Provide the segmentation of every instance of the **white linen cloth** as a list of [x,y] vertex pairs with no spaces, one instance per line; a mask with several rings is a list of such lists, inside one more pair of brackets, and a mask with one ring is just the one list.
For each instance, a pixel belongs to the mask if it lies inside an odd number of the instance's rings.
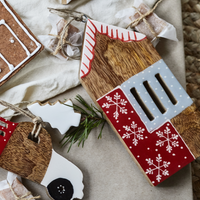
[[[62,61],[51,55],[45,50],[34,59],[21,70],[6,83],[0,87],[0,98],[10,103],[14,104],[23,101],[31,101],[38,100],[43,101],[64,92],[65,91],[78,85],[79,84],[78,75],[80,61],[74,60]],[[58,0],[33,0],[29,1],[19,0],[7,0],[8,2],[15,10],[30,29],[36,36],[41,35],[45,35],[49,33],[51,29],[51,26],[47,18],[49,14],[47,7],[74,9],[85,13],[95,20],[118,26],[125,27],[122,22],[114,17],[118,11],[133,5],[134,0],[123,0],[125,1],[117,0],[74,0],[67,5],[61,5]],[[1,116],[9,115],[13,112],[10,111]],[[151,6],[155,0],[148,1]],[[80,27],[84,30],[84,24]],[[0,106],[0,110],[5,108]]]

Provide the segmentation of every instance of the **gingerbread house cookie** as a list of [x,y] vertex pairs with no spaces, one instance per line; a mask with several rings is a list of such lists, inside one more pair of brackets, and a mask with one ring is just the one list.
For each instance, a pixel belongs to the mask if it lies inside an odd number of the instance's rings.
[[0,0],[0,36],[1,34],[0,41],[0,86],[2,85],[14,75],[21,69],[29,62],[39,53],[42,51],[43,47],[37,39],[21,19],[17,13],[13,9],[5,0]]

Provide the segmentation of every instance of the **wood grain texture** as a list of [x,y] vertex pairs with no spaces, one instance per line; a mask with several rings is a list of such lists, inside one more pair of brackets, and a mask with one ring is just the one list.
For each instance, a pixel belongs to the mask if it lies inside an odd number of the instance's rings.
[[182,112],[171,120],[172,124],[174,125],[176,129],[182,137],[185,142],[189,148],[190,150],[196,158],[200,156],[200,116],[200,112],[196,106],[197,105],[193,104],[187,108]]
[[[139,73],[160,60],[162,59],[150,42],[146,38],[140,41],[126,42],[119,39],[112,39],[105,34],[109,33],[100,34],[100,27],[98,32],[94,32],[91,26],[88,31],[91,34],[88,34],[95,44],[87,42],[83,48],[84,57],[86,53],[87,59],[82,58],[82,62],[81,65],[86,67],[79,68],[82,74],[80,81],[97,106],[99,108],[100,108],[96,100],[102,97],[109,92],[126,81],[133,76]],[[200,137],[197,136],[200,128],[198,119],[200,115],[192,105],[191,107],[172,119],[172,123],[196,158],[200,155],[200,149],[197,145],[200,144]],[[117,130],[121,131],[121,126],[115,126],[120,128],[116,130],[113,120],[112,122],[107,116],[106,119],[113,129],[132,157],[141,169],[142,169],[138,161],[137,157],[134,157],[133,154],[122,138]],[[187,147],[186,150],[190,156],[189,164],[194,159]],[[105,31],[105,26],[101,26],[101,32]],[[179,144],[184,146],[182,139]],[[180,169],[175,166],[176,171]],[[89,51],[85,50],[86,46]],[[90,37],[86,37],[85,41]],[[88,65],[88,60],[91,61]],[[190,120],[186,121],[188,117]],[[144,172],[145,176],[149,179]],[[93,48],[88,48],[88,46]],[[115,123],[120,123],[119,121]],[[108,113],[110,113],[109,109]],[[144,169],[140,171],[144,171]]]
[[47,131],[42,128],[39,136],[40,140],[39,144],[36,143],[29,139],[28,138],[29,133],[32,131],[34,124],[30,122],[21,122],[17,126],[0,157],[0,167],[17,174],[24,178],[25,178],[38,183],[42,183],[41,182],[45,174],[51,158],[52,148],[52,143],[51,138]]
[[90,73],[85,77],[80,80],[82,84],[92,97],[94,101],[95,100],[101,97],[119,85],[120,85],[134,75],[142,71],[153,64],[161,59],[159,55],[148,39],[145,39],[141,41],[135,42],[123,42],[119,40],[109,38],[108,36],[97,33],[96,36],[96,45],[94,51],[94,59],[92,60]]

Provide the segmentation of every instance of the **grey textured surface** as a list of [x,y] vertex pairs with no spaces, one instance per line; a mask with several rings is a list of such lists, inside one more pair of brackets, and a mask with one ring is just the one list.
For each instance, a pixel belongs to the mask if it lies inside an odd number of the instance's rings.
[[[106,199],[111,200],[128,200],[132,199],[137,200],[192,200],[192,188],[190,166],[184,168],[156,187],[151,187],[118,138],[114,132],[107,123],[103,132],[103,138],[98,140],[97,137],[100,130],[93,130],[85,144],[84,148],[78,147],[75,144],[69,153],[67,153],[67,148],[60,148],[59,142],[62,137],[58,131],[49,127],[48,130],[52,137],[54,149],[76,165],[82,170],[84,177],[84,200],[102,200]],[[181,6],[180,1],[168,0],[164,0],[157,9],[157,14],[161,17],[174,25],[177,29],[179,42],[177,43],[172,41],[162,40],[156,48],[166,63],[183,86],[185,87],[185,72],[184,63],[183,42],[182,29]],[[79,93],[88,103],[92,103],[92,101],[82,86],[78,86],[78,87],[64,93],[50,100],[52,102],[58,99],[62,101],[69,98],[72,99]],[[34,195],[40,194],[43,200],[48,199],[45,188],[39,185],[26,180],[22,181]],[[0,168],[0,180],[6,179],[6,171]],[[23,117],[14,118],[15,121],[24,121],[27,119]]]

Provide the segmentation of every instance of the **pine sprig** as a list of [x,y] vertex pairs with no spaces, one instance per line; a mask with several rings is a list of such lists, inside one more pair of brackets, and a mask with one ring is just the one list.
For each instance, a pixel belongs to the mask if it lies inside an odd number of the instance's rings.
[[[63,146],[69,144],[68,153],[74,143],[78,143],[78,145],[79,147],[82,143],[82,147],[83,147],[86,140],[87,140],[90,133],[92,129],[99,127],[102,123],[102,126],[100,132],[98,136],[98,139],[102,137],[102,131],[106,122],[106,121],[103,116],[103,113],[91,104],[90,106],[80,95],[77,95],[75,99],[82,105],[86,109],[84,109],[79,106],[75,104],[72,104],[74,105],[69,107],[71,107],[77,112],[81,113],[81,121],[79,126],[77,127],[71,127],[60,142],[62,145]],[[68,106],[70,105],[65,105]]]

